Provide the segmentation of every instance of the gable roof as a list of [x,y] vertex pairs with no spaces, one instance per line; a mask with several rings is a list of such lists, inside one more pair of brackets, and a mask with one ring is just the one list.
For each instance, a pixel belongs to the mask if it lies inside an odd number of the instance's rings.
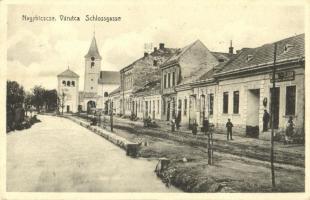
[[73,70],[68,69],[63,72],[57,75],[59,77],[68,77],[75,78],[79,78],[79,75],[72,71]]
[[165,66],[173,63],[179,61],[179,60],[184,53],[189,49],[197,43],[202,41],[198,40],[196,40],[196,41],[180,49],[177,49],[175,53],[161,65],[164,66]]
[[85,58],[95,57],[96,58],[100,58],[100,59],[102,58],[99,53],[97,45],[95,36],[93,36],[92,41],[87,54],[86,53]]
[[[301,34],[296,36],[291,37],[272,43],[266,44],[256,48],[245,48],[238,54],[232,58],[227,62],[225,64],[222,68],[218,70],[216,74],[219,75],[225,73],[235,72],[241,70],[252,70],[257,66],[271,64],[273,63],[274,55],[274,44],[277,43],[276,62],[286,61],[294,59],[299,59],[304,57],[305,55],[304,38],[305,34]],[[291,47],[286,51],[284,51],[288,44]]]
[[117,71],[101,71],[100,74],[100,78],[99,76],[98,83],[101,84],[120,84],[120,73]]

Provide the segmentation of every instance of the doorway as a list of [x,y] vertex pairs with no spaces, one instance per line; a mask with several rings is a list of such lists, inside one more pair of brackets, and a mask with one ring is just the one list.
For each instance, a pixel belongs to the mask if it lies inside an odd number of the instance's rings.
[[[280,94],[280,89],[281,88],[277,87],[275,89],[275,103],[274,120],[273,124],[275,129],[278,129],[279,125],[279,107],[280,101],[279,103],[280,98],[279,100]],[[273,88],[270,88],[270,99],[271,99],[269,107],[270,109],[269,113],[272,114],[271,105],[272,100],[272,96]],[[272,124],[270,123],[269,123],[270,125]]]
[[67,105],[66,110],[67,113],[71,112],[70,111],[70,107],[71,106]]
[[170,102],[167,102],[167,116],[166,120],[169,121],[170,119]]
[[260,90],[258,89],[250,89],[249,91],[248,89],[247,100],[247,107],[246,126],[246,134],[249,136],[254,137],[258,137],[259,133],[259,116],[260,94]]

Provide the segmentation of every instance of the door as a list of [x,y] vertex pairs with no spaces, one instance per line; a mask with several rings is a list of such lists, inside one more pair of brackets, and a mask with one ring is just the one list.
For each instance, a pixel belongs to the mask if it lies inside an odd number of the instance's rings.
[[70,112],[70,107],[71,106],[67,105],[67,113]]
[[167,119],[165,120],[169,121],[170,119],[170,102],[167,102]]
[[[279,125],[279,106],[280,88],[278,87],[276,88],[275,89],[275,94],[274,92],[275,97],[274,99],[275,101],[274,106],[275,104],[274,117],[274,122],[273,122],[275,130],[276,129],[278,129]],[[271,87],[270,92],[270,100],[271,98],[270,105],[270,114],[272,114],[272,109],[271,111],[272,105],[271,107],[272,99],[272,93],[273,89]]]

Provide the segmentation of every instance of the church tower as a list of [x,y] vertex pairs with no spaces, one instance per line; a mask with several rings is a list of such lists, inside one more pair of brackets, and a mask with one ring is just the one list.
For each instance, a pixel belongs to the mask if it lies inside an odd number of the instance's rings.
[[92,39],[90,47],[87,54],[85,56],[85,68],[84,87],[84,92],[97,93],[98,89],[98,82],[100,74],[101,68],[101,63],[102,57],[100,56],[96,42],[95,34]]

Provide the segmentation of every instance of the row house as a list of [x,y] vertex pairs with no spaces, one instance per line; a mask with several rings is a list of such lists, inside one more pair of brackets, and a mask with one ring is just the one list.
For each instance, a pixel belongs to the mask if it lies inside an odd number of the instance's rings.
[[[214,93],[217,103],[216,102],[217,115],[208,117],[216,122],[218,127],[224,128],[228,118],[232,120],[236,129],[239,129],[242,134],[256,131],[260,137],[270,137],[270,133],[263,133],[263,118],[264,110],[271,114],[272,75],[272,70],[274,66],[274,53],[276,57],[275,65],[276,71],[276,87],[274,92],[275,96],[275,114],[274,127],[280,131],[284,130],[289,117],[293,117],[294,122],[297,130],[304,128],[305,106],[305,95],[304,78],[305,62],[304,39],[304,34],[284,39],[270,44],[266,44],[256,48],[247,48],[240,50],[242,51],[218,69],[213,76],[217,81],[217,87]],[[277,44],[277,48],[275,52],[275,43]]]
[[233,52],[227,53],[211,52],[199,39],[193,43],[179,50],[171,57],[167,61],[161,65],[161,69],[162,75],[161,84],[163,103],[163,119],[168,121],[172,118],[178,118],[183,126],[189,126],[194,123],[201,124],[205,114],[197,107],[204,106],[198,101],[204,93],[197,93],[191,84],[201,78],[201,76],[208,72],[221,63],[227,61],[233,54]]
[[138,102],[133,99],[135,98],[134,93],[145,86],[148,83],[160,79],[160,65],[170,57],[173,55],[176,50],[171,48],[166,48],[163,43],[160,43],[158,48],[155,47],[151,53],[144,53],[144,56],[140,58],[120,71],[121,84],[120,89],[120,103],[121,107],[120,110],[120,114],[128,116],[135,113],[138,108],[137,106]]
[[133,111],[135,115],[139,118],[146,118],[151,117],[149,118],[154,119],[161,120],[162,118],[161,112],[162,104],[161,92],[160,79],[147,83],[144,87],[135,92],[135,100],[134,100],[136,104],[135,108]]

